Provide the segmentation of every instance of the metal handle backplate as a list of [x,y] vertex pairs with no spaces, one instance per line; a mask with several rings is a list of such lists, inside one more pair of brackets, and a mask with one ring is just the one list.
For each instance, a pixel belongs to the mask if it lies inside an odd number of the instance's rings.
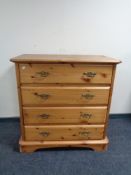
[[96,76],[96,72],[85,72],[84,71],[83,76],[85,76],[89,78],[94,78]]
[[50,133],[45,131],[46,132],[40,132],[39,134],[44,137],[48,137]]
[[93,116],[91,115],[93,114],[87,113],[80,112],[80,117],[84,119],[89,119]]
[[39,76],[43,78],[49,76],[50,73],[45,71],[39,71],[41,72],[36,72],[36,76]]
[[34,95],[39,97],[45,100],[46,100],[51,96],[48,94],[42,94],[34,93]]
[[78,133],[80,134],[79,135],[84,137],[88,137],[90,133],[89,131],[82,131]]
[[48,114],[42,114],[37,116],[43,119],[48,119],[50,115]]
[[96,96],[95,95],[87,93],[85,94],[83,94],[80,96],[88,100],[92,99]]

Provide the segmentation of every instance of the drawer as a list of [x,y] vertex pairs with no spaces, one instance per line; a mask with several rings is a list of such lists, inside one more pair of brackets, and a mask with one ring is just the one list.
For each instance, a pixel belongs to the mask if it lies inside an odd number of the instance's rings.
[[20,71],[20,79],[21,83],[86,83],[84,84],[91,83],[109,84],[111,83],[112,71],[112,66],[110,65],[98,65],[80,64],[21,64],[19,65]]
[[89,124],[104,124],[106,119],[107,107],[24,107],[23,109],[24,123],[27,124],[67,124],[84,124],[82,123]]
[[98,104],[108,104],[109,91],[110,87],[30,87],[22,86],[21,89],[22,97],[22,101],[24,106],[30,106],[35,105],[39,106],[52,105],[73,105],[78,104],[76,105]]
[[54,126],[25,126],[25,140],[30,141],[40,141],[61,140],[88,140],[99,139],[103,139],[104,127],[104,125],[56,125]]

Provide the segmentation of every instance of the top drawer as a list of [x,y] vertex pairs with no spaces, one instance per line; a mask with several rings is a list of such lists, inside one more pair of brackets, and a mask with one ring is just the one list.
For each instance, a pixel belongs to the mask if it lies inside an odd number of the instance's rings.
[[20,71],[20,79],[21,83],[76,83],[89,84],[94,83],[105,84],[109,84],[111,83],[112,71],[112,65],[98,65],[80,64],[21,64],[19,65]]

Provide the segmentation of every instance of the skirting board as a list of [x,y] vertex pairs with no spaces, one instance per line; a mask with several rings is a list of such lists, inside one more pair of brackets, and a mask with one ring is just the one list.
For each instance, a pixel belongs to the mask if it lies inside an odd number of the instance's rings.
[[[19,145],[20,143],[20,151],[23,152],[32,152],[39,149],[44,148],[52,148],[56,146],[57,147],[81,147],[90,148],[96,151],[105,151],[108,145],[108,138],[105,138],[105,139],[98,141],[97,140],[97,145],[95,141],[76,141],[70,142],[72,141],[56,142],[47,141],[41,142],[29,142],[21,140],[20,139]],[[111,114],[110,117],[111,120],[118,119],[126,120],[131,119],[131,114]],[[11,117],[9,118],[0,118],[0,122],[17,122],[18,124],[19,120],[19,117]]]
[[[127,113],[129,114],[110,114],[109,117],[111,119],[118,119],[118,118],[122,119],[131,118],[131,113]],[[14,116],[16,117],[12,116],[14,117],[0,117],[0,122],[6,122],[13,121],[16,122],[14,121],[19,122],[19,116]]]

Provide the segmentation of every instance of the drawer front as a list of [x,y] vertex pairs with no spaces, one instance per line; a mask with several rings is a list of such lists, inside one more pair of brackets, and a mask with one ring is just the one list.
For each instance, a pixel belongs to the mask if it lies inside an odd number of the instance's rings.
[[112,71],[112,66],[110,65],[94,65],[96,66],[85,64],[20,64],[20,81],[23,83],[86,83],[84,84],[91,83],[109,84],[111,83]]
[[87,105],[88,104],[108,104],[108,100],[109,92],[110,87],[21,87],[22,91],[22,98],[23,104],[24,106],[29,105],[27,106],[35,105],[39,106],[44,105],[58,105],[56,104],[62,105],[66,105],[83,104]]
[[106,119],[107,107],[34,107],[36,108],[30,107],[24,107],[23,109],[24,123],[27,124],[67,124],[84,124],[82,123],[89,124],[104,124]]
[[104,127],[104,125],[94,125],[90,126],[86,125],[57,125],[53,126],[25,126],[25,139],[28,141],[44,141],[57,140],[55,141],[64,140],[86,140],[99,139],[103,139]]

